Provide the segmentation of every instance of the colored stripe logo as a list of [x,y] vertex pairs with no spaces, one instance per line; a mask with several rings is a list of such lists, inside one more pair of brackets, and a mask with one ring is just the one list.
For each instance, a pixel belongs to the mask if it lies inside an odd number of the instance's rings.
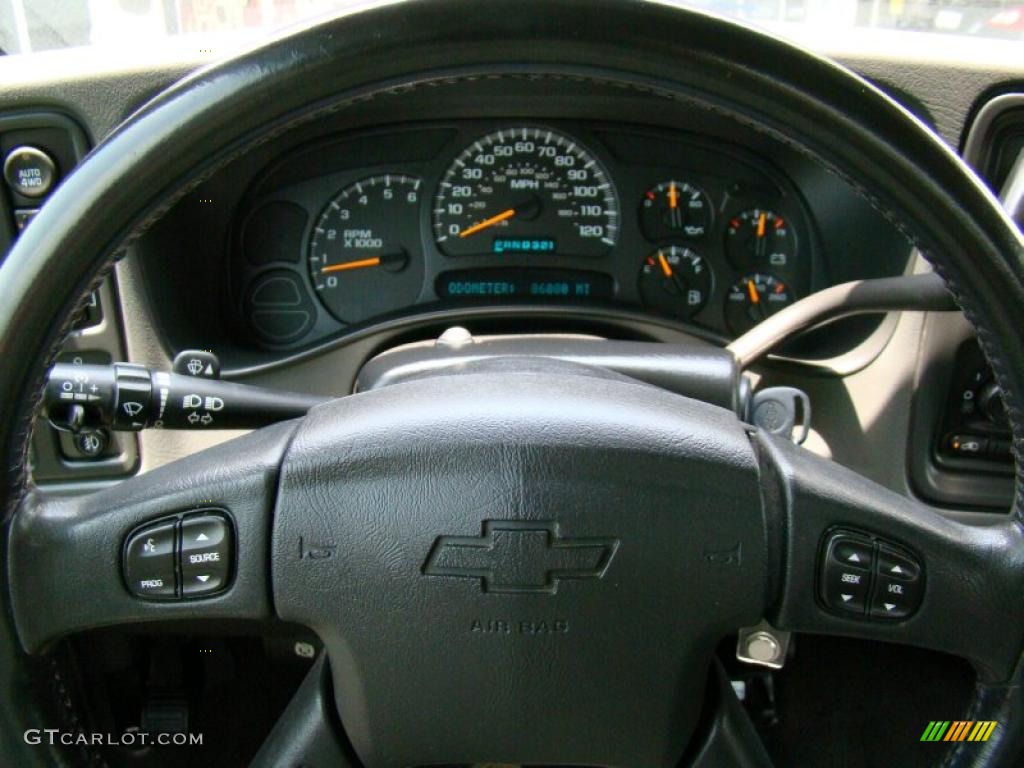
[[997,725],[997,721],[930,721],[919,741],[935,742],[940,741],[962,741],[983,742],[988,741]]

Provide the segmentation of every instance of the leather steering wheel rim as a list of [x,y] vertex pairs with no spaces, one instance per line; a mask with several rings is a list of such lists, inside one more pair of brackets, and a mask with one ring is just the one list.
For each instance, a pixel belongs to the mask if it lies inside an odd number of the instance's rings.
[[[706,15],[655,4],[617,0],[494,0],[470,8],[456,0],[384,5],[303,29],[188,77],[144,107],[102,143],[60,187],[0,267],[0,344],[6,359],[32,363],[0,366],[0,451],[6,468],[0,491],[9,519],[28,490],[27,444],[44,374],[68,328],[72,309],[108,270],[115,259],[177,200],[228,161],[273,136],[333,110],[357,108],[361,101],[414,82],[502,73],[598,78],[667,98],[681,98],[734,117],[813,156],[862,191],[927,256],[944,278],[975,329],[1003,392],[1012,429],[1017,475],[1013,520],[1024,525],[1024,361],[1018,308],[1024,305],[1024,240],[987,190],[946,145],[891,99],[840,66],[747,28]],[[20,669],[25,663],[9,609],[0,627],[3,662],[0,741],[27,764],[43,757],[19,744],[27,719],[17,697],[25,695]],[[1014,676],[980,684],[971,710],[977,719],[1019,718],[1021,667]],[[1006,728],[984,746],[954,747],[945,765],[997,765],[1015,759],[1023,730]]]

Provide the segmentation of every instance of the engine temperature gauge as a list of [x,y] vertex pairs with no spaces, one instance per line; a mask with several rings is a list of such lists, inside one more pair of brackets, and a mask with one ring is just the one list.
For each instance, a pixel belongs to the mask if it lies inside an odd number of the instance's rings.
[[712,288],[712,273],[704,258],[690,249],[679,246],[671,246],[659,250],[644,259],[639,280],[639,288],[644,305],[661,312],[684,318],[692,317],[706,304]]
[[738,335],[744,333],[794,301],[795,297],[786,283],[769,274],[755,273],[744,277],[730,288],[726,296],[725,311],[725,319],[731,331]]
[[795,252],[795,238],[787,220],[775,211],[756,208],[741,212],[728,221],[725,238],[725,247],[731,263],[737,268],[765,266],[783,269],[791,265]]
[[645,192],[640,209],[640,223],[646,237],[651,240],[660,240],[671,237],[684,237],[695,238],[702,237],[710,229],[712,212],[710,202],[706,193],[698,187],[684,181],[670,180],[661,183]]

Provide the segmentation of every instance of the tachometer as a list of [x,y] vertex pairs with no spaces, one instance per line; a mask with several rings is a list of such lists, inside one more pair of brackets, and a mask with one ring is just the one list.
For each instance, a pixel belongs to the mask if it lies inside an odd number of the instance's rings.
[[325,207],[315,225],[311,239],[308,263],[312,282],[325,306],[340,322],[353,323],[413,303],[419,294],[423,277],[423,263],[420,257],[419,210],[421,179],[409,176],[386,174],[363,179],[341,190]]
[[433,227],[438,247],[449,256],[492,254],[550,254],[599,257],[606,254],[618,241],[620,211],[615,188],[599,161],[575,139],[555,131],[538,127],[518,127],[498,131],[477,140],[454,160],[440,184],[433,204]]

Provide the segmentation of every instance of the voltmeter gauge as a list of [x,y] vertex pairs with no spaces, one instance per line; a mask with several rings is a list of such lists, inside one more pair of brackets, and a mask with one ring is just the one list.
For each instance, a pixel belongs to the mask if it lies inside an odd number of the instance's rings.
[[712,208],[708,196],[700,187],[684,181],[670,180],[661,183],[646,191],[641,202],[640,211],[640,222],[642,230],[648,239],[657,240],[673,237],[699,238],[705,235],[711,227],[712,217]]
[[795,296],[786,283],[771,274],[755,273],[744,277],[730,288],[725,298],[725,319],[730,330],[737,335],[743,334],[767,318],[795,301]]
[[704,258],[689,248],[673,245],[659,250],[643,259],[639,280],[639,289],[644,306],[660,312],[682,318],[690,318],[704,307],[712,291],[713,276],[710,267]]
[[795,237],[788,221],[777,212],[765,209],[756,208],[741,212],[728,221],[725,237],[725,246],[728,257],[733,266],[740,269],[748,267],[770,267],[783,270],[791,265],[796,252],[796,244]]

